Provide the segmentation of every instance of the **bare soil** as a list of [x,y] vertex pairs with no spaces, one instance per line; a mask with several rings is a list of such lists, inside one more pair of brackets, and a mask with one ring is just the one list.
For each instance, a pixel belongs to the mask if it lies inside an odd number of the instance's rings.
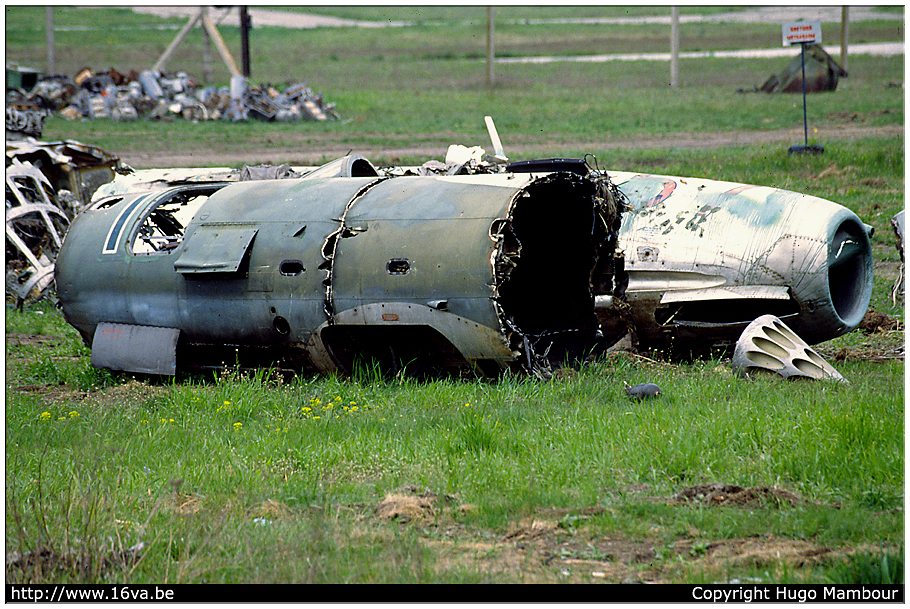
[[[700,538],[694,530],[669,544],[656,533],[653,537],[633,538],[604,535],[591,536],[584,533],[585,522],[610,508],[594,507],[572,512],[556,509],[538,511],[512,523],[505,534],[493,539],[483,539],[471,534],[456,523],[456,513],[470,511],[473,506],[460,504],[454,498],[417,490],[412,487],[386,496],[374,509],[372,518],[435,531],[425,542],[441,557],[440,568],[477,568],[488,574],[492,582],[498,574],[529,583],[542,583],[556,580],[568,583],[665,583],[674,581],[675,558],[685,560],[687,568],[706,573],[734,574],[754,569],[803,568],[843,559],[854,553],[875,550],[871,548],[834,549],[808,541],[778,538],[773,536],[711,540]],[[745,488],[734,485],[716,484],[687,487],[672,497],[652,497],[646,484],[632,490],[632,494],[642,494],[642,500],[681,506],[738,509],[758,507],[783,508],[805,503],[804,499],[785,489],[774,487]],[[727,584],[732,578],[717,575]]]

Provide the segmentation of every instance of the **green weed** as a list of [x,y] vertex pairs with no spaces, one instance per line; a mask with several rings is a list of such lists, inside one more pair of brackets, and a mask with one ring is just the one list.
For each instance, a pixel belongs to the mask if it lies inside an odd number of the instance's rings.
[[851,556],[848,560],[827,570],[827,576],[831,583],[855,585],[888,585],[904,583],[904,553],[903,546],[897,554],[886,551],[878,553],[862,553]]

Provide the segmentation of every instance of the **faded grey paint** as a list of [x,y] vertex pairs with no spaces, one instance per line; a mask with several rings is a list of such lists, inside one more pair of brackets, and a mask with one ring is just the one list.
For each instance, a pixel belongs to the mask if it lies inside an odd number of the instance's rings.
[[[227,363],[248,349],[282,365],[326,371],[350,366],[359,340],[377,341],[363,349],[379,353],[384,342],[411,353],[401,337],[414,336],[440,348],[442,366],[481,365],[486,373],[534,360],[533,347],[558,345],[547,335],[578,331],[578,344],[593,344],[598,333],[589,276],[603,244],[594,240],[594,188],[590,180],[569,174],[540,176],[498,174],[450,177],[365,177],[270,180],[214,186],[174,248],[136,254],[134,246],[140,226],[165,203],[191,187],[116,197],[97,202],[74,223],[58,259],[57,288],[66,318],[90,345],[99,323],[175,328],[181,333],[177,359],[196,348],[207,348]],[[572,258],[588,271],[566,273],[570,280],[549,272],[538,280],[530,267],[499,275],[501,266],[529,267],[532,253],[536,264],[558,259],[566,247],[562,240],[575,243]],[[525,252],[503,250],[504,228],[515,222],[516,209],[528,241]],[[550,225],[549,210],[558,203],[574,208],[564,234],[541,238]],[[560,302],[581,315],[567,315]],[[98,244],[98,235],[110,235],[106,243]],[[116,368],[118,364],[107,357],[105,366]],[[431,356],[416,345],[413,353]],[[198,363],[190,354],[184,364]]]

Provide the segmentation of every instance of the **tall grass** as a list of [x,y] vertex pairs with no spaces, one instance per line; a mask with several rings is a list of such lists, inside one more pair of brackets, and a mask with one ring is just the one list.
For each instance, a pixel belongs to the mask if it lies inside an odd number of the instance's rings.
[[[624,527],[632,536],[649,522],[687,522],[713,536],[746,536],[767,530],[836,542],[873,540],[897,544],[903,536],[898,517],[890,511],[903,505],[902,402],[900,366],[878,367],[876,376],[853,384],[789,383],[772,377],[746,381],[724,371],[721,362],[652,367],[624,358],[596,363],[573,378],[546,383],[512,378],[498,383],[392,381],[364,384],[355,380],[307,379],[286,383],[264,377],[230,374],[203,381],[185,379],[161,386],[127,383],[90,400],[27,400],[11,396],[7,410],[8,530],[11,538],[34,548],[50,541],[84,552],[88,537],[71,529],[85,527],[119,551],[141,542],[149,544],[141,562],[129,565],[131,581],[153,580],[164,572],[169,581],[252,581],[290,575],[287,571],[249,570],[268,521],[283,534],[317,536],[335,552],[369,552],[370,543],[349,545],[337,537],[352,522],[344,513],[362,514],[389,492],[411,485],[479,506],[463,518],[466,525],[503,531],[511,520],[540,506],[574,509],[611,504],[622,489],[645,484],[654,495],[668,497],[691,484],[723,481],[744,485],[777,485],[797,492],[816,503],[843,507],[774,514],[762,511],[737,514],[735,526],[727,514],[714,515],[620,501],[621,513],[635,514],[638,524]],[[651,402],[630,402],[621,390],[622,382],[655,381],[665,389],[662,399]],[[402,572],[381,570],[388,581],[421,581],[428,576],[411,555]],[[332,572],[332,577],[359,579],[361,575]],[[309,571],[294,574],[295,579],[319,578]],[[97,560],[112,559],[93,544]],[[611,517],[594,528],[616,526]],[[74,582],[87,574],[71,572]]]

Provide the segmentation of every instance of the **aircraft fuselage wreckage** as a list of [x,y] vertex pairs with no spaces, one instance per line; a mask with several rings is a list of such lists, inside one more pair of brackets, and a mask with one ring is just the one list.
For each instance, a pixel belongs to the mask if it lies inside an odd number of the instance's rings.
[[364,157],[348,156],[294,178],[240,181],[213,178],[98,190],[103,195],[73,221],[56,260],[56,290],[65,318],[91,347],[94,367],[170,376],[182,368],[271,367],[303,372],[352,373],[361,365],[417,374],[476,374],[493,377],[517,369],[546,377],[554,368],[604,350],[632,331],[640,346],[696,351],[733,345],[749,322],[765,313],[777,315],[811,344],[851,331],[861,321],[871,296],[872,272],[869,228],[847,209],[826,200],[776,189],[694,179],[599,171],[574,158],[508,163],[499,149],[491,166],[472,161],[435,175],[376,169]]
[[697,352],[733,346],[750,321],[770,313],[783,320],[809,344],[816,344],[853,330],[861,322],[871,300],[873,271],[870,238],[873,230],[851,211],[828,200],[779,189],[699,179],[610,172],[611,177],[630,204],[619,233],[619,249],[623,251],[629,280],[626,295],[641,346]]
[[533,371],[583,355],[603,342],[594,308],[595,297],[612,293],[613,240],[608,239],[618,216],[606,178],[561,174],[493,174],[468,176],[360,177],[321,177],[185,186],[100,200],[74,221],[56,261],[56,286],[65,316],[93,349],[92,362],[99,367],[172,375],[179,365],[277,366],[290,369],[352,372],[358,361],[377,361],[387,368],[407,366],[419,373],[445,373],[470,368],[488,376],[519,365]]

